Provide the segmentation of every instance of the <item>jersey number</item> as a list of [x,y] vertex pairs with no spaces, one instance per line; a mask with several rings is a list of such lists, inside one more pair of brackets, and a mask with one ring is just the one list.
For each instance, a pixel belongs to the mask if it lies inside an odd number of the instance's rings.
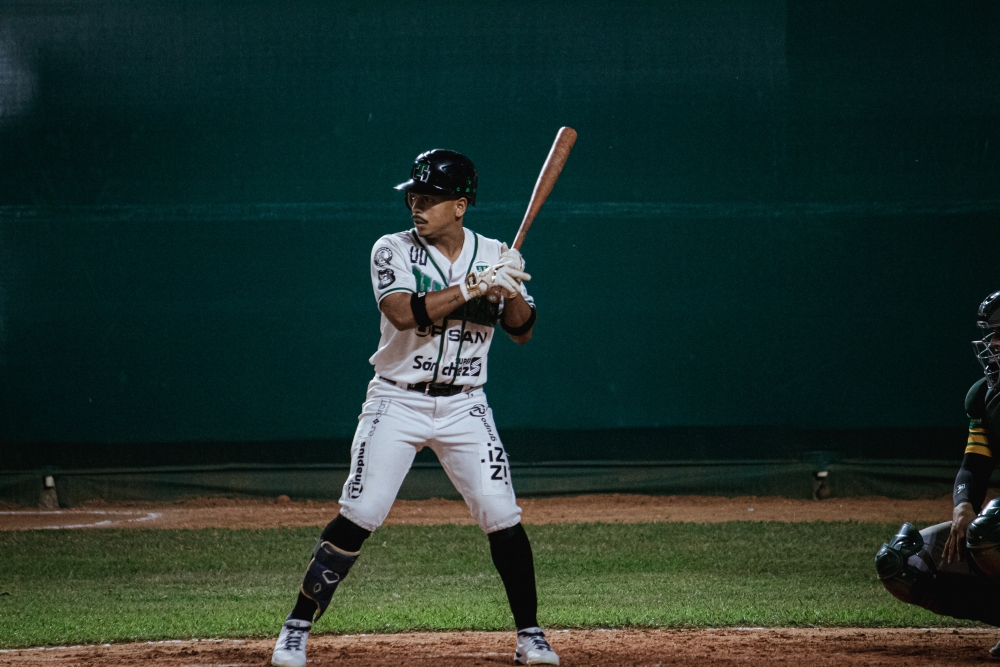
[[411,263],[423,266],[426,265],[427,259],[427,252],[425,249],[418,247],[411,247],[409,253]]

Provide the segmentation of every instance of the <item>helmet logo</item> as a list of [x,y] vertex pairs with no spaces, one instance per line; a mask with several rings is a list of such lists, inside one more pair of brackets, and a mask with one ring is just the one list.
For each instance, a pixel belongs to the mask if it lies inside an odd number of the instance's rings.
[[426,183],[430,176],[430,165],[423,162],[414,164],[412,179]]

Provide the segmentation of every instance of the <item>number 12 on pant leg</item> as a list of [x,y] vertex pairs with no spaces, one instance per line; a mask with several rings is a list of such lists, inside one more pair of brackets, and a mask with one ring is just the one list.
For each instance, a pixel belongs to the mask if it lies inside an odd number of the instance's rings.
[[501,444],[488,443],[481,445],[481,471],[483,495],[496,495],[509,493],[511,488],[510,481],[509,466],[506,453]]

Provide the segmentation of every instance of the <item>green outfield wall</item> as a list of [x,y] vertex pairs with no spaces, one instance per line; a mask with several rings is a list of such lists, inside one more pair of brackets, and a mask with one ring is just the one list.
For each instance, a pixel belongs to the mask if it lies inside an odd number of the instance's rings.
[[[368,277],[368,252],[379,235],[409,226],[396,184],[420,150],[446,146],[469,154],[480,169],[480,192],[466,225],[491,237],[512,238],[550,141],[561,124],[577,128],[580,142],[523,249],[540,313],[533,341],[523,348],[499,339],[492,351],[488,394],[522,489],[529,493],[598,491],[811,493],[811,473],[829,468],[836,493],[945,494],[964,444],[963,394],[981,373],[971,353],[975,307],[1000,284],[996,258],[1000,235],[1000,6],[992,2],[723,2],[244,3],[26,2],[0,6],[0,499],[30,502],[45,471],[57,474],[65,503],[96,497],[171,497],[202,492],[273,494],[285,487],[305,497],[336,497],[378,336],[378,317]],[[404,493],[440,495],[441,470],[422,458],[429,472]]]

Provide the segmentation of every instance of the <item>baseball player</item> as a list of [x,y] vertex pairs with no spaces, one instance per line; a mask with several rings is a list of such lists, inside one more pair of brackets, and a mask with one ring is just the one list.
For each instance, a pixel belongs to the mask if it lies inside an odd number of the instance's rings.
[[[965,406],[970,422],[968,439],[962,464],[956,477],[953,494],[954,507],[952,521],[935,525],[918,532],[912,524],[906,522],[889,543],[882,546],[875,558],[878,574],[886,588],[900,600],[926,608],[938,614],[979,621],[1000,627],[1000,525],[1000,499],[995,499],[982,508],[994,466],[994,452],[1000,452],[995,434],[1000,432],[1000,316],[1000,291],[987,296],[979,308],[977,323],[985,334],[983,339],[973,342],[974,351],[984,370],[985,376],[972,385],[966,397]],[[990,649],[991,656],[1000,658],[1000,642]]]
[[[311,628],[328,607],[335,590],[358,557],[363,541],[383,523],[418,450],[430,446],[489,540],[492,558],[505,587],[517,630],[515,660],[519,664],[559,664],[559,658],[539,628],[532,552],[512,487],[508,460],[483,388],[487,380],[487,356],[497,322],[520,345],[530,340],[537,310],[522,283],[530,279],[519,252],[464,228],[462,219],[468,207],[475,205],[478,177],[471,160],[455,151],[436,149],[417,156],[409,179],[395,188],[404,191],[414,228],[379,238],[372,249],[370,267],[375,298],[381,313],[381,340],[371,360],[375,374],[369,384],[352,447],[352,465],[342,491],[339,516],[324,529],[305,574],[296,605],[282,627],[271,661],[275,667],[302,667],[306,662],[306,641]],[[502,297],[495,305],[483,296],[492,286],[502,288]]]

